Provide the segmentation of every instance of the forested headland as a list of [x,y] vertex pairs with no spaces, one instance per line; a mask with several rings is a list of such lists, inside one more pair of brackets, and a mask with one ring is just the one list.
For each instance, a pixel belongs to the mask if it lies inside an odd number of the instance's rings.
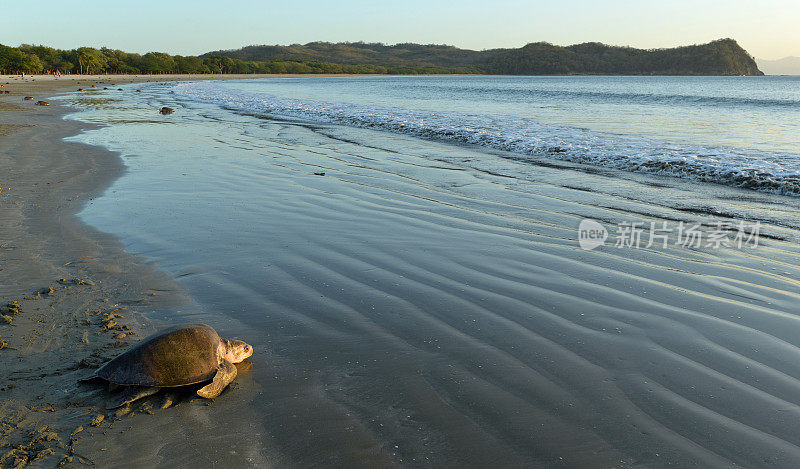
[[62,50],[40,45],[0,46],[0,72],[6,74],[37,73],[86,74],[401,74],[465,74],[544,75],[606,74],[617,75],[763,75],[753,58],[732,39],[721,39],[705,44],[663,49],[642,49],[587,43],[563,47],[543,42],[531,43],[521,48],[475,51],[443,45],[356,43],[335,43],[319,42],[286,46],[250,46],[235,50],[223,50],[196,56],[171,55],[163,52],[140,54],[105,48],[82,47],[70,50]]

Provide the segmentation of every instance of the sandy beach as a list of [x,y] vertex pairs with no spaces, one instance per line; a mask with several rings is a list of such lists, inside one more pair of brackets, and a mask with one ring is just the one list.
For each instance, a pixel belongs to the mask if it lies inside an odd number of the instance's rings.
[[[796,316],[800,289],[800,210],[796,198],[542,158],[526,159],[524,174],[510,154],[365,129],[264,118],[179,99],[155,84],[132,96],[130,81],[186,80],[190,77],[156,76],[19,80],[0,78],[10,94],[0,96],[0,306],[7,323],[0,322],[0,362],[9,368],[0,385],[0,465],[94,464],[98,467],[309,467],[487,467],[677,467],[796,466],[800,461],[800,439],[795,430],[800,408],[800,323]],[[246,338],[257,350],[232,387],[212,403],[166,392],[118,412],[104,410],[111,397],[102,387],[79,385],[76,381],[138,339],[173,321],[209,322],[232,337]],[[675,246],[674,232],[667,247],[580,249],[577,228],[587,218],[611,227],[626,223],[696,224],[707,237],[718,221],[759,220],[762,234],[758,248],[716,248]],[[36,107],[35,100],[94,84],[99,90],[126,83],[120,96],[73,95]],[[108,126],[61,119],[71,103],[84,105],[83,119]],[[80,142],[111,142],[120,154]],[[177,109],[163,120],[156,112],[162,104]]]
[[798,469],[800,465],[800,33],[800,2],[691,2],[509,2],[305,2],[42,2],[3,2],[0,41],[0,468],[332,468]]
[[[41,107],[34,104],[63,90],[80,87],[101,88],[126,83],[187,79],[187,76],[64,76],[57,79],[51,76],[2,76],[0,82],[9,93],[0,95],[0,280],[0,361],[4,365],[0,386],[0,467],[19,467],[34,463],[48,468],[60,463],[104,465],[94,459],[102,453],[82,453],[77,449],[83,437],[102,442],[101,434],[108,434],[114,413],[106,413],[104,395],[95,388],[80,387],[75,381],[125,349],[131,343],[155,331],[159,324],[141,315],[142,310],[150,312],[174,308],[187,302],[186,294],[169,275],[147,264],[143,259],[126,254],[119,241],[82,223],[75,215],[91,199],[98,196],[125,170],[119,156],[99,148],[63,142],[63,138],[87,129],[87,125],[61,119],[67,109],[56,104]],[[34,96],[34,101],[23,101],[25,96]]]

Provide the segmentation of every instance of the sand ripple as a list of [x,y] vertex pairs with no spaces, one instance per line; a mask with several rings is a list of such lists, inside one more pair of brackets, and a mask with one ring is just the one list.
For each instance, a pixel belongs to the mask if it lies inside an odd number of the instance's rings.
[[[196,103],[187,105],[180,128],[139,122],[92,131],[85,139],[113,144],[132,164],[130,176],[117,182],[117,194],[100,199],[84,213],[93,224],[122,236],[131,250],[151,256],[180,277],[212,322],[221,312],[244,324],[236,332],[256,345],[254,377],[261,394],[251,407],[282,459],[296,464],[526,466],[563,463],[572,466],[799,466],[800,434],[795,430],[800,412],[800,246],[800,209],[792,198],[566,163],[523,164],[475,148],[434,143],[370,130],[274,121],[234,114]],[[587,216],[609,226],[622,222],[702,223],[706,233],[716,221],[761,220],[764,235],[758,249],[618,248],[609,245],[587,253],[578,247],[576,226]],[[147,142],[136,137],[144,127],[151,130]],[[136,226],[125,220],[135,214]]]

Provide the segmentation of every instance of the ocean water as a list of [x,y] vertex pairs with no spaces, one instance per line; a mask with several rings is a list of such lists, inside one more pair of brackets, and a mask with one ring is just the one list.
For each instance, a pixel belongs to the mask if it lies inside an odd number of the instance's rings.
[[372,128],[438,140],[473,144],[511,152],[509,157],[544,156],[555,159],[686,178],[791,195],[800,195],[800,77],[392,77],[336,78],[328,77],[183,84],[174,89],[178,95],[221,105],[242,112]]
[[[800,199],[790,196],[796,149],[792,79],[764,78],[445,77],[311,78],[122,86],[125,91],[105,90],[68,94],[61,99],[78,109],[68,118],[100,124],[71,139],[119,152],[128,169],[103,196],[90,201],[80,215],[85,222],[120,239],[127,250],[171,273],[193,301],[176,311],[152,311],[152,317],[168,322],[206,322],[225,336],[245,339],[255,347],[251,368],[211,406],[191,402],[152,415],[160,432],[137,442],[138,461],[190,467],[192,458],[233,466],[450,467],[520,467],[565,465],[571,467],[800,467],[800,282]],[[586,217],[611,229],[620,223],[697,224],[706,234],[719,222],[762,223],[758,248],[684,246],[580,249],[577,228]],[[642,161],[683,161],[685,171],[654,174]],[[176,109],[174,115],[159,115],[162,105]],[[186,429],[186,422],[207,422],[205,427]]]

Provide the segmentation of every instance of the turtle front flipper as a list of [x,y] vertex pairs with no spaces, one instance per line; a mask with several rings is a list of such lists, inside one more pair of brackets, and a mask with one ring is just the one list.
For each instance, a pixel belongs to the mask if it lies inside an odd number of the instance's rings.
[[237,369],[233,364],[226,360],[223,360],[218,369],[211,383],[198,390],[197,394],[202,397],[211,399],[219,396],[224,389],[226,387],[237,377]]
[[156,394],[160,391],[160,387],[150,386],[126,386],[120,399],[107,407],[109,410],[119,408],[137,400]]

